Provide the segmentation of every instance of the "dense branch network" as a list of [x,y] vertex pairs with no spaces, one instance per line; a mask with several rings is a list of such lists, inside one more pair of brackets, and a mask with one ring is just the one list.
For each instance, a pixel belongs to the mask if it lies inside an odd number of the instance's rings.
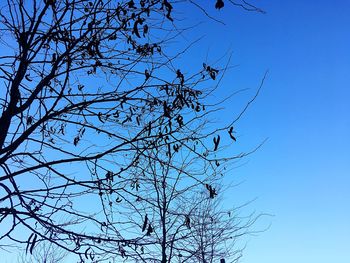
[[[1,226],[0,239],[1,244],[13,243],[25,245],[28,252],[32,253],[38,243],[45,240],[78,255],[83,261],[111,255],[147,260],[155,256],[149,251],[161,240],[168,254],[167,259],[181,254],[185,257],[187,251],[179,252],[181,244],[178,238],[191,243],[182,233],[184,224],[176,219],[170,227],[174,231],[170,240],[159,238],[153,234],[158,233],[151,224],[137,226],[138,230],[133,230],[136,222],[140,224],[158,207],[164,230],[165,212],[169,212],[167,205],[159,207],[160,200],[170,201],[198,196],[197,206],[201,206],[208,198],[217,195],[207,176],[219,174],[220,163],[231,158],[218,158],[215,152],[220,148],[220,131],[226,132],[226,137],[235,141],[233,128],[206,130],[207,117],[214,109],[206,108],[205,99],[210,91],[203,89],[205,82],[218,78],[219,70],[206,64],[190,75],[173,66],[178,56],[167,54],[171,41],[181,34],[174,26],[174,2],[163,0],[119,1],[54,0],[34,1],[8,0],[1,10],[1,45],[7,49],[0,52],[0,77],[2,81],[0,95],[0,222]],[[198,207],[186,207],[179,215],[172,211],[172,218],[186,218],[184,211],[197,211]],[[186,181],[191,180],[184,190],[177,189],[177,183]],[[140,246],[149,257],[140,256]],[[198,193],[197,188],[207,194],[205,198]],[[168,180],[174,183],[173,188],[168,188]],[[197,221],[202,216],[193,212]],[[135,222],[135,212],[141,220]],[[192,249],[187,255],[195,255]],[[214,137],[213,143],[206,142]],[[143,198],[140,192],[147,193]],[[160,191],[164,191],[162,200]]]

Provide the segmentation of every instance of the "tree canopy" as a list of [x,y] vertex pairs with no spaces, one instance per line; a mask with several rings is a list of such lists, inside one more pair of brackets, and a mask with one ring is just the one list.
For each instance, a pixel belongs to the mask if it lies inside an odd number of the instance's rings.
[[[223,173],[223,163],[246,155],[224,156],[219,154],[223,141],[236,142],[234,124],[245,110],[237,114],[237,118],[219,127],[211,127],[208,118],[218,107],[209,105],[207,99],[214,90],[223,70],[206,62],[192,67],[190,73],[175,64],[179,56],[185,53],[187,46],[174,51],[173,43],[183,31],[177,28],[176,9],[178,2],[167,0],[117,1],[113,0],[54,0],[32,1],[10,0],[2,4],[0,26],[1,33],[0,76],[2,81],[0,95],[0,205],[0,248],[12,244],[23,244],[28,253],[32,253],[38,243],[47,241],[79,256],[81,260],[90,261],[119,257],[128,260],[169,262],[170,249],[176,249],[176,257],[191,257],[198,252],[198,247],[188,251],[179,252],[193,243],[189,237],[195,233],[190,228],[200,232],[201,206],[217,197],[219,184],[216,178]],[[152,245],[165,242],[167,256],[160,258],[152,253]],[[203,12],[211,19],[205,8],[194,1],[182,1],[198,12]],[[170,229],[176,229],[170,236],[165,232],[166,240],[159,238],[157,224],[162,231],[169,230],[169,222],[174,222]],[[228,2],[259,13],[261,10],[245,2]],[[219,0],[211,3],[216,9],[224,8],[224,2]],[[168,211],[175,221],[166,221]],[[172,245],[182,232],[176,246]],[[173,203],[180,209],[177,215]],[[161,220],[155,221],[157,212]],[[191,205],[189,200],[199,200]],[[208,212],[210,205],[202,209]],[[142,253],[149,253],[146,259]]]

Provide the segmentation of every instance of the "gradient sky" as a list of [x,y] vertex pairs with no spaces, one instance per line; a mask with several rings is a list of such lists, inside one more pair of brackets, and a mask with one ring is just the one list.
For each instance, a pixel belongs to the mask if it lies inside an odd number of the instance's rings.
[[241,263],[350,263],[350,116],[350,1],[307,1],[303,0],[283,1],[254,1],[268,13],[264,15],[223,8],[220,12],[227,26],[213,25],[207,27],[208,35],[206,42],[216,50],[219,45],[220,51],[229,49],[233,51],[232,64],[239,65],[228,74],[222,84],[225,89],[251,88],[250,93],[254,93],[265,70],[269,69],[269,74],[261,93],[253,105],[237,126],[239,140],[244,147],[253,147],[265,139],[270,138],[259,151],[247,158],[243,166],[232,172],[245,182],[230,193],[234,203],[237,199],[243,201],[257,197],[256,201],[248,208],[273,214],[267,221],[271,223],[270,229],[254,237],[248,238],[248,245]]
[[[240,167],[231,171],[238,181],[244,180],[243,184],[233,189],[226,202],[238,203],[257,198],[247,209],[275,215],[264,220],[260,227],[272,223],[268,230],[255,236],[250,237],[241,263],[350,263],[350,116],[350,1],[331,1],[277,0],[253,2],[266,11],[264,15],[231,8],[224,8],[218,13],[211,5],[207,7],[212,14],[222,18],[226,26],[211,22],[196,31],[197,36],[206,35],[204,42],[210,49],[195,49],[193,56],[204,56],[209,52],[212,59],[228,50],[233,52],[231,64],[238,65],[227,74],[222,83],[220,92],[217,97],[224,96],[235,90],[249,88],[248,92],[233,99],[238,104],[245,101],[255,92],[265,71],[269,70],[268,76],[258,98],[236,127],[240,148],[249,150],[268,137],[268,141],[257,152],[245,159]],[[234,112],[231,102],[225,105],[226,115],[222,118],[231,118],[230,112]],[[197,14],[193,19],[206,20],[204,16]]]

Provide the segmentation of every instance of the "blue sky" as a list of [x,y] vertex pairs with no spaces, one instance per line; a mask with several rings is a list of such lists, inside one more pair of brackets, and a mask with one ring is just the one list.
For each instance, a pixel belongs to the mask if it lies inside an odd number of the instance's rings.
[[[257,197],[257,199],[249,208],[275,215],[266,221],[271,222],[271,228],[255,237],[250,237],[242,263],[327,263],[331,262],[342,263],[350,262],[350,180],[349,176],[350,166],[350,35],[350,1],[309,1],[295,0],[293,1],[259,1],[253,2],[266,11],[265,15],[251,13],[229,8],[219,11],[226,26],[212,25],[207,28],[206,42],[212,49],[222,51],[230,48],[233,52],[232,64],[239,65],[226,76],[221,89],[224,95],[238,88],[250,88],[250,95],[254,92],[265,70],[270,70],[261,94],[237,126],[238,136],[242,147],[252,147],[266,138],[270,138],[260,150],[246,159],[244,165],[231,173],[245,181],[242,185],[232,190],[232,202],[248,200]],[[226,105],[226,116],[229,116],[230,105]]]
[[[237,66],[226,74],[217,97],[222,97],[242,88],[249,88],[248,92],[238,96],[225,105],[225,115],[221,118],[231,118],[237,110],[235,102],[238,108],[255,92],[265,71],[270,70],[260,95],[236,127],[238,140],[240,149],[250,149],[268,137],[268,141],[258,151],[244,160],[241,166],[231,172],[237,181],[245,181],[238,187],[233,189],[227,202],[240,203],[257,197],[256,201],[247,208],[248,213],[250,209],[275,215],[263,221],[261,227],[271,222],[271,227],[263,233],[247,238],[248,244],[241,263],[350,263],[350,257],[350,149],[350,28],[350,1],[307,1],[303,0],[283,1],[255,1],[254,3],[266,11],[265,15],[241,11],[236,8],[225,8],[218,12],[211,6],[211,13],[222,18],[226,26],[210,22],[199,28],[196,32],[199,36],[205,35],[204,42],[208,49],[195,49],[195,54],[204,58],[208,52],[213,60],[228,50],[232,51],[232,64]],[[206,20],[204,16],[197,14],[193,19]]]

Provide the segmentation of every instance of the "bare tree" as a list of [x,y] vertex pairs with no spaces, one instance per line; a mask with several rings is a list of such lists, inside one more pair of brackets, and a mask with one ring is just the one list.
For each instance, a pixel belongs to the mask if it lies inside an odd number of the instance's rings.
[[189,239],[185,247],[189,250],[197,251],[192,258],[192,262],[210,263],[219,262],[223,263],[228,262],[238,262],[241,257],[245,247],[242,241],[242,237],[257,232],[252,229],[253,224],[264,214],[257,215],[254,213],[242,216],[242,211],[246,204],[228,209],[222,209],[222,201],[219,197],[214,199],[208,198],[198,206],[193,212],[193,229],[191,239]]
[[[219,129],[206,130],[208,116],[216,109],[206,106],[206,97],[212,92],[205,85],[208,80],[215,81],[220,71],[211,65],[205,63],[191,74],[176,66],[176,60],[186,49],[174,53],[170,42],[183,32],[176,29],[174,11],[176,4],[167,0],[118,1],[112,0],[48,0],[38,1],[8,0],[1,8],[1,40],[0,75],[2,86],[0,93],[0,190],[0,247],[12,243],[25,245],[31,254],[37,245],[46,240],[84,259],[93,261],[105,255],[125,256],[124,250],[115,247],[138,245],[143,237],[125,232],[122,219],[113,213],[113,208],[123,202],[134,202],[126,197],[127,185],[138,186],[134,172],[142,168],[144,161],[152,157],[151,153],[165,147],[169,157],[180,148],[195,156],[196,165],[209,174],[214,172],[220,164],[233,158],[240,158],[244,155],[219,157],[216,153],[220,146],[220,132],[225,134],[228,140],[235,140],[232,125],[237,119]],[[204,180],[197,179],[195,185],[205,184]],[[195,1],[184,1],[192,5]]]
[[123,190],[119,191],[119,206],[108,207],[109,199],[105,199],[105,206],[108,213],[109,222],[113,222],[118,214],[119,224],[123,224],[123,229],[118,231],[125,236],[133,236],[138,237],[132,245],[127,242],[121,243],[118,248],[122,258],[116,257],[117,262],[157,262],[161,263],[174,262],[217,262],[221,260],[228,262],[237,262],[241,255],[242,249],[236,242],[242,236],[250,232],[250,228],[259,217],[253,214],[245,217],[240,216],[240,208],[222,209],[221,197],[217,196],[223,192],[221,181],[222,166],[217,166],[213,169],[209,166],[198,164],[202,161],[193,152],[181,147],[169,154],[166,146],[151,150],[139,158],[140,165],[135,167],[129,175],[129,181],[124,178],[117,178],[123,186]]
[[32,254],[31,254],[24,252],[18,260],[17,262],[20,263],[30,263],[34,262],[45,263],[63,263],[67,257],[69,253],[65,250],[56,246],[52,243],[46,241],[38,244]]

